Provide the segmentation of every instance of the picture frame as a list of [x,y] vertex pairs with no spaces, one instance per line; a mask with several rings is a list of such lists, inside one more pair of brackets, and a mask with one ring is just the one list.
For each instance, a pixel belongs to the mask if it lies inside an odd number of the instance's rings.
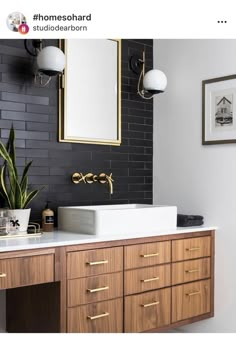
[[219,144],[236,143],[236,74],[222,77],[214,78],[202,81],[202,145]]

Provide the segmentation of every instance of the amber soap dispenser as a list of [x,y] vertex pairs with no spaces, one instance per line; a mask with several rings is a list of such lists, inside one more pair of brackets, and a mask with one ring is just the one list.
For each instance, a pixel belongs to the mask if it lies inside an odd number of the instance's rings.
[[49,206],[50,201],[47,201],[45,208],[42,212],[42,228],[44,232],[50,232],[54,230],[54,214],[53,210],[50,209]]

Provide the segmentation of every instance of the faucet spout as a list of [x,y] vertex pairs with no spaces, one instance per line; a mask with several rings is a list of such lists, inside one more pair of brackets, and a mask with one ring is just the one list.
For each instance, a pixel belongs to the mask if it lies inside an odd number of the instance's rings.
[[108,183],[109,191],[110,194],[113,194],[113,183],[114,181],[112,177],[112,173],[109,175],[108,175],[104,173],[100,173],[97,177],[97,181],[102,184]]
[[113,193],[113,183],[114,181],[112,177],[112,172],[109,176],[107,175],[106,174],[106,179],[109,186],[109,191],[111,196]]

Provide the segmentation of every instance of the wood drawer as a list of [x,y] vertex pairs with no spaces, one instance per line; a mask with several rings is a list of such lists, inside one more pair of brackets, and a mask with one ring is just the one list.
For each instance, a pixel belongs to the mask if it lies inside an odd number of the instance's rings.
[[191,283],[173,287],[172,290],[172,322],[174,322],[193,317],[206,313],[210,312],[210,278],[209,280]]
[[67,278],[70,279],[81,277],[96,275],[119,271],[122,271],[123,267],[123,247],[118,247],[116,248],[112,248],[92,250],[83,251],[75,252],[68,253],[67,260]]
[[170,314],[171,310],[170,306],[171,302],[171,293],[170,288],[166,288],[158,291],[149,292],[134,296],[125,296],[125,332],[130,332],[130,333],[147,331],[153,329],[164,326],[170,324]]
[[67,309],[68,317],[68,327],[67,332],[70,333],[122,333],[123,327],[123,322],[122,318],[123,314],[123,302],[121,298],[119,299],[102,302],[71,308]]
[[172,284],[179,284],[188,282],[201,279],[205,279],[210,277],[210,258],[202,258],[204,259],[199,259],[181,262],[175,263],[172,264]]
[[124,283],[125,295],[137,293],[150,290],[161,288],[168,286],[170,286],[171,282],[171,271],[170,264],[165,264],[167,265],[162,265],[144,268],[132,270],[125,271],[125,281]]
[[54,254],[45,254],[47,255],[32,256],[15,258],[3,259],[0,260],[0,289],[7,289],[36,284],[46,283],[54,281]]
[[166,263],[170,262],[171,254],[171,244],[169,240],[164,242],[157,242],[144,244],[132,245],[125,247],[124,255],[125,255],[124,259],[125,269],[129,269],[159,264]]
[[84,278],[69,280],[68,283],[68,288],[67,299],[69,307],[100,301],[114,298],[123,297],[123,272],[119,272],[115,273]]
[[192,259],[202,257],[210,256],[211,252],[211,239],[210,235],[205,237],[200,237],[187,239],[177,240],[173,240],[172,243],[172,261],[178,261]]

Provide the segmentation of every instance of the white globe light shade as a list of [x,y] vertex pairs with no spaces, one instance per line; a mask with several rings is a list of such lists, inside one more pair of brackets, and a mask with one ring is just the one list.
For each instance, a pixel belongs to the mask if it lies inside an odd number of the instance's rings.
[[56,47],[52,46],[48,46],[48,47],[43,48],[39,53],[37,57],[37,63],[39,71],[40,71],[50,76],[55,75],[62,72],[64,70],[65,66],[65,55],[62,51],[62,50]]
[[163,92],[165,89],[167,85],[167,78],[165,74],[161,71],[156,69],[154,69],[149,71],[144,75],[143,84],[144,90],[154,93]]

